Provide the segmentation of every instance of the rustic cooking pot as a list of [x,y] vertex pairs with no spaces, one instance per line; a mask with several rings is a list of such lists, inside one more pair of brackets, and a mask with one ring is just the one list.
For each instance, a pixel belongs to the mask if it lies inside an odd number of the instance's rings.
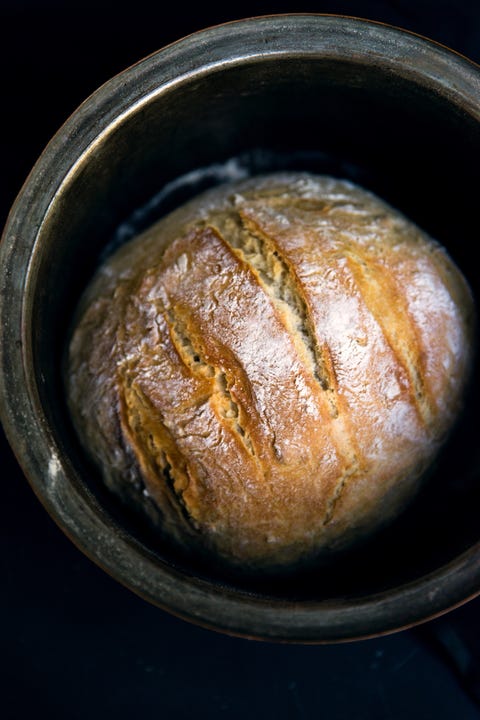
[[241,636],[295,642],[335,642],[385,633],[425,621],[480,593],[480,524],[478,520],[480,447],[473,427],[479,405],[477,371],[470,385],[465,412],[418,497],[395,523],[361,547],[314,571],[287,578],[251,578],[229,575],[212,565],[199,564],[155,538],[105,491],[78,443],[67,413],[62,383],[62,356],[69,324],[78,296],[106,249],[203,186],[235,174],[287,167],[325,172],[351,178],[380,194],[443,243],[464,272],[476,297],[479,287],[475,256],[477,242],[480,139],[480,69],[464,58],[428,40],[388,26],[350,18],[316,15],[280,15],[235,22],[199,32],[153,54],[106,83],[75,112],[45,149],[16,200],[3,235],[0,263],[0,369],[1,419],[13,449],[35,493],[62,529],[85,554],[127,587],[161,608],[207,627]]

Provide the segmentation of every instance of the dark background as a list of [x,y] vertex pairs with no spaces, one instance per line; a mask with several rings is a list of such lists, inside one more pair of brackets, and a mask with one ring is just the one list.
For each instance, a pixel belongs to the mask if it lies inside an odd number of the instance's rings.
[[[334,720],[480,720],[480,598],[418,627],[381,638],[330,646],[293,646],[236,639],[198,628],[151,606],[118,584],[81,554],[59,530],[36,499],[1,434],[0,573],[0,717],[7,719],[32,717],[73,720],[87,718],[230,718],[330,718]],[[0,90],[1,94],[0,171],[0,229],[20,187],[44,146],[72,111],[103,82],[137,60],[188,33],[227,20],[262,14],[297,11],[339,13],[388,22],[430,37],[480,62],[480,1],[442,0],[396,0],[389,2],[232,2],[219,5],[199,2],[193,8],[181,1],[165,4],[145,0],[81,2],[0,0]]]

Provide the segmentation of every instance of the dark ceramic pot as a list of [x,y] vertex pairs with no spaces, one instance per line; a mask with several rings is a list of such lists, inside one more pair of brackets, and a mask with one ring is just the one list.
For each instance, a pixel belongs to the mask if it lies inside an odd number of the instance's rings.
[[[480,288],[475,258],[478,221],[480,126],[480,70],[472,62],[430,41],[384,25],[341,17],[314,15],[280,15],[237,22],[199,32],[146,58],[105,84],[75,112],[48,145],[26,182],[10,214],[1,244],[0,307],[0,370],[1,416],[8,438],[35,493],[62,529],[85,554],[127,587],[163,609],[210,628],[242,636],[292,642],[330,642],[355,639],[398,630],[442,613],[480,593],[479,446],[474,429],[480,389],[474,376],[463,417],[420,494],[399,520],[360,548],[315,571],[284,579],[232,577],[211,566],[197,564],[152,536],[106,493],[78,444],[67,413],[62,384],[62,356],[69,323],[79,294],[120,226],[165,185],[186,173],[237,157],[251,173],[285,166],[347,176],[380,194],[443,243],[468,278],[476,297]],[[168,198],[170,205],[183,199],[175,193]],[[184,194],[197,188],[184,182]]]

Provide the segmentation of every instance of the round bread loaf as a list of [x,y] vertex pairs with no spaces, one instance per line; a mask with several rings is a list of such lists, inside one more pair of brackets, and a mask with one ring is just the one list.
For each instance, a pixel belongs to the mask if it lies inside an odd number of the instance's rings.
[[458,416],[471,358],[473,302],[464,278],[441,246],[375,196],[348,182],[302,173],[283,173],[256,178],[210,190],[169,215],[139,237],[122,247],[100,268],[82,301],[70,344],[66,382],[73,420],[83,444],[101,469],[106,485],[127,501],[141,506],[152,522],[183,547],[204,548],[238,566],[268,568],[286,566],[345,545],[383,525],[401,511],[415,491]]

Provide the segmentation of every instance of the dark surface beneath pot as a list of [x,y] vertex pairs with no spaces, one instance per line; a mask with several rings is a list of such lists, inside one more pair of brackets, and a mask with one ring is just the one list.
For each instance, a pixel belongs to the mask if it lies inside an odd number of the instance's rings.
[[[3,642],[0,711],[5,718],[23,718],[35,713],[54,718],[158,716],[244,717],[248,712],[256,717],[305,718],[328,714],[335,718],[480,718],[480,665],[479,599],[475,600],[435,621],[388,637],[335,646],[307,647],[255,643],[215,634],[180,621],[151,606],[114,582],[81,554],[58,529],[35,498],[3,438],[0,451],[4,484],[1,529],[2,592],[0,596]],[[243,3],[241,9],[230,7],[228,12],[215,8],[165,14],[141,0],[131,10],[125,4],[87,3],[66,9],[57,1],[34,6],[27,2],[0,5],[0,18],[8,42],[2,47],[5,108],[1,148],[4,165],[0,203],[1,223],[31,165],[66,116],[99,84],[134,61],[189,32],[219,21],[274,11],[266,4]],[[281,10],[340,12],[391,22],[432,37],[480,62],[480,12],[465,2],[399,2],[394,3],[326,2],[321,8],[298,4]]]

